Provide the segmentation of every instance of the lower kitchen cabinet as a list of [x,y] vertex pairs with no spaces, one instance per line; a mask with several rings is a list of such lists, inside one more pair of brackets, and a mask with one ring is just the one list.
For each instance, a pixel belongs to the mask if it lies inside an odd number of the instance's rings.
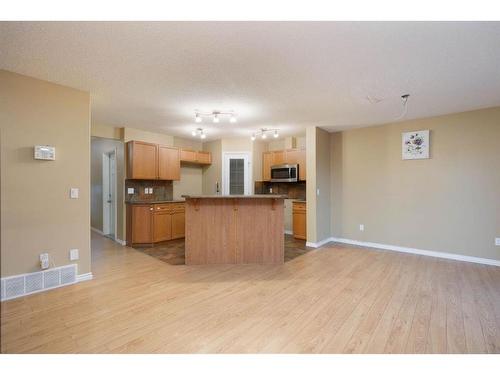
[[293,202],[292,210],[293,222],[293,234],[294,238],[306,240],[307,238],[306,214],[306,202]]
[[154,212],[153,217],[153,242],[159,242],[166,241],[172,239],[172,216],[167,210],[162,212]]
[[150,204],[127,204],[127,245],[140,244],[149,244],[181,238],[185,237],[185,212],[184,203],[180,202],[171,202],[173,203]]

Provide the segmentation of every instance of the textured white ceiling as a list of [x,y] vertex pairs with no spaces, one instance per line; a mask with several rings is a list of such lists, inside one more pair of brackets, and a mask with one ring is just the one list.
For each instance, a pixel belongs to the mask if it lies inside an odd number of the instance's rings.
[[314,125],[330,130],[392,122],[401,114],[401,94],[411,93],[406,120],[500,105],[500,22],[114,22],[0,22],[0,68],[92,92],[92,118],[98,122],[142,128],[185,136],[198,126],[193,120],[193,110],[235,110],[239,115],[238,124],[202,122],[210,140],[222,136],[247,136],[260,127],[281,128],[283,134],[300,134],[305,126]]

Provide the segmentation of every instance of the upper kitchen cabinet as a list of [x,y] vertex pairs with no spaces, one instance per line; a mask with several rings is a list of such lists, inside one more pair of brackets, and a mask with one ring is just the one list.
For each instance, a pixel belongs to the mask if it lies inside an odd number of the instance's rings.
[[290,149],[285,151],[285,164],[297,164],[299,167],[299,180],[303,181],[306,180],[306,151],[303,149]]
[[211,153],[206,151],[197,151],[185,149],[181,149],[180,154],[180,158],[181,162],[186,162],[186,163],[202,165],[207,165],[211,164]]
[[132,179],[157,179],[158,167],[157,161],[158,149],[157,145],[155,144],[138,141],[129,141],[127,144],[127,178]]
[[263,152],[262,159],[262,168],[263,166],[262,177],[263,181],[271,181],[271,168],[273,165],[288,164],[299,164],[299,180],[303,181],[306,180],[306,151],[303,149],[288,149],[290,150],[269,151]]
[[127,143],[127,179],[140,179],[153,180],[157,179],[164,180],[180,180],[180,154],[178,149],[176,148],[139,141],[131,141]]
[[158,179],[163,180],[180,180],[180,151],[176,148],[159,145],[158,148]]

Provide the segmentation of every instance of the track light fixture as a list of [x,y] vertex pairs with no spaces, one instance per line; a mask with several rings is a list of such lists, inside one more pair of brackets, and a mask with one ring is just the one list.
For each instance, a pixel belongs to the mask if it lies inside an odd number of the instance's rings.
[[199,136],[201,139],[205,139],[206,138],[206,134],[202,128],[197,128],[197,129],[192,131],[191,133],[193,137]]
[[237,116],[235,112],[233,111],[220,111],[216,110],[209,112],[204,112],[197,110],[195,110],[195,122],[197,123],[201,123],[204,117],[211,117],[214,124],[215,123],[219,123],[222,116],[223,117],[229,117],[229,122],[232,123],[236,123],[237,121]]
[[279,129],[271,129],[261,128],[258,132],[252,133],[251,138],[252,141],[255,141],[256,137],[260,135],[261,139],[267,139],[267,135],[268,133],[273,132],[273,136],[274,138],[278,138],[279,136]]

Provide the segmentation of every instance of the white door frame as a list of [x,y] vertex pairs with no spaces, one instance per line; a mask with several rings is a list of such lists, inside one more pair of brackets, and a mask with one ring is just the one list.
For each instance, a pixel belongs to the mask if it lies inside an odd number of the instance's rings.
[[[106,152],[102,154],[102,204],[103,226],[103,231],[104,235],[109,235],[111,231],[109,218],[113,215],[114,221],[113,236],[116,241],[117,235],[117,178],[116,158],[117,152],[116,148],[111,151]],[[114,177],[113,186],[109,186],[109,169],[111,156],[114,158]],[[110,206],[108,203],[109,190],[112,189],[112,195],[114,202]]]
[[241,158],[245,160],[245,171],[244,194],[249,195],[253,193],[254,188],[251,184],[252,180],[252,152],[246,151],[239,152],[223,152],[222,179],[222,195],[229,195],[229,160],[232,158]]

